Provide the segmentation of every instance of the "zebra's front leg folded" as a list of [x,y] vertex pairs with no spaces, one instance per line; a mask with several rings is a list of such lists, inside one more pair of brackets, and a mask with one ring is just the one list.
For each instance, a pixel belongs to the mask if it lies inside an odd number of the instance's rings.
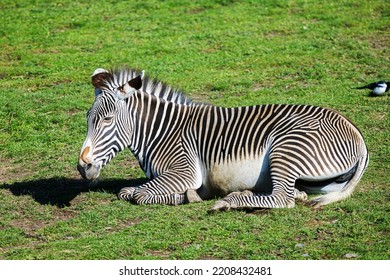
[[189,202],[194,202],[201,201],[201,198],[197,195],[196,190],[199,186],[195,182],[197,181],[184,172],[171,171],[167,171],[167,172],[148,182],[138,187],[126,187],[121,189],[118,195],[119,198],[139,204],[160,204],[177,205]]
[[137,204],[160,204],[177,205],[185,203],[187,201],[185,193],[181,194],[176,193],[159,195],[153,194],[149,194],[141,187],[123,187],[118,194],[118,198],[124,200],[136,203]]
[[134,200],[137,204],[141,205],[142,204],[157,204],[176,205],[183,204],[186,202],[186,198],[184,193],[159,194],[154,194],[148,193],[147,189],[141,188],[134,192]]
[[125,187],[121,189],[118,194],[118,198],[122,200],[129,201],[133,202],[134,200],[134,193],[137,188],[140,188],[138,187]]

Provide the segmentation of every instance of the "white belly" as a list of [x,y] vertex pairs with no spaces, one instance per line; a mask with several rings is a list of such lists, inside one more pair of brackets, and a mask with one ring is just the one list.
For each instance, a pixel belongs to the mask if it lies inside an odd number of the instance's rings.
[[209,170],[204,170],[203,175],[203,195],[207,197],[224,196],[234,191],[253,190],[257,192],[270,192],[271,188],[269,169],[268,156],[259,156],[252,159],[235,160],[219,164],[212,165]]

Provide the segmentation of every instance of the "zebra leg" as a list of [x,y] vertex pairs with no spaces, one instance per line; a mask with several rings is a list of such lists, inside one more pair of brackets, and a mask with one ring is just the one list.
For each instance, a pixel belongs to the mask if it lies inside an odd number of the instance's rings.
[[[252,193],[252,195],[250,191],[245,191],[241,192],[235,192],[230,194],[223,199],[219,201],[213,206],[212,211],[223,210],[237,209],[242,208],[242,209],[249,208],[280,208],[278,207],[263,207],[259,206],[254,203],[248,204],[250,205],[245,205],[245,203],[238,203],[236,202],[231,204],[228,200],[234,201],[235,200],[243,200],[248,199],[244,197],[247,196],[267,196],[262,194]],[[306,193],[304,191],[300,191],[296,189],[294,189],[294,196],[295,200],[300,201],[307,201],[308,197]],[[292,207],[295,205],[293,204],[286,206],[288,207]],[[241,196],[241,198],[233,197],[235,196]]]
[[304,199],[304,194],[295,189],[293,184],[288,185],[279,183],[273,184],[274,188],[272,194],[267,195],[258,193],[253,193],[249,191],[237,192],[231,193],[225,197],[221,200],[217,201],[213,207],[212,206],[211,212],[217,211],[221,211],[233,209],[241,209],[264,208],[283,208],[285,207],[290,208],[295,206],[295,198],[300,199]]
[[118,195],[117,195],[119,199],[127,201],[133,201],[134,191],[139,187],[124,187],[119,191]]
[[122,188],[118,194],[118,198],[126,201],[130,201],[139,204],[163,204],[176,205],[183,204],[187,201],[185,193],[179,194],[180,193],[164,194],[149,194],[140,186],[138,187],[126,187]]
[[[184,194],[178,194],[160,195],[160,199],[161,201],[172,202],[170,203],[165,203],[168,204],[172,204],[176,205],[186,203],[200,202],[203,201],[194,189],[187,189]],[[122,200],[134,202],[136,202],[135,198],[134,197],[134,192],[140,187],[123,187],[118,194],[118,198]]]
[[128,187],[122,188],[118,194],[118,198],[140,204],[162,204],[177,205],[191,202],[202,201],[195,190],[200,187],[196,184],[195,178],[191,179],[193,177],[188,174],[174,171],[168,171],[160,176],[138,187]]

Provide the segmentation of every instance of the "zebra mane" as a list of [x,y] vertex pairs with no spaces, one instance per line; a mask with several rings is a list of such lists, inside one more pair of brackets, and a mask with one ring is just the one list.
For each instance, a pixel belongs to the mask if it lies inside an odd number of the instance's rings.
[[[179,104],[191,104],[194,102],[186,96],[185,96],[184,92],[178,89],[170,87],[163,82],[146,75],[143,80],[142,87],[142,91],[146,93],[171,102]],[[108,71],[111,75],[110,79],[104,82],[109,86],[116,87],[122,86],[130,80],[138,76],[143,74],[143,72],[135,69],[131,69],[127,67],[120,67],[118,68],[113,68],[109,71]]]

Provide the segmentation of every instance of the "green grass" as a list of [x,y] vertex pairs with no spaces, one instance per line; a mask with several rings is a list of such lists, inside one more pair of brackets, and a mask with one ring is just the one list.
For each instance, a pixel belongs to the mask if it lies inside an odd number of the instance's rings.
[[[390,79],[389,1],[313,1],[253,1],[56,1],[6,1],[0,3],[1,28],[0,39],[0,259],[345,259],[347,254],[354,254],[354,259],[390,259],[390,202],[389,188],[390,148],[389,95],[373,98],[364,91],[356,91],[351,88],[382,79]],[[144,69],[148,73],[184,90],[193,100],[225,106],[238,106],[267,103],[286,103],[319,105],[336,109],[352,120],[363,131],[370,153],[370,165],[352,198],[315,210],[299,205],[292,209],[278,209],[248,212],[236,211],[211,214],[206,213],[215,201],[208,201],[174,207],[161,205],[137,206],[116,199],[116,193],[121,186],[139,183],[144,176],[128,150],[119,155],[103,171],[99,185],[90,185],[79,178],[76,165],[86,129],[85,115],[94,99],[90,76],[96,68],[123,65]]]

